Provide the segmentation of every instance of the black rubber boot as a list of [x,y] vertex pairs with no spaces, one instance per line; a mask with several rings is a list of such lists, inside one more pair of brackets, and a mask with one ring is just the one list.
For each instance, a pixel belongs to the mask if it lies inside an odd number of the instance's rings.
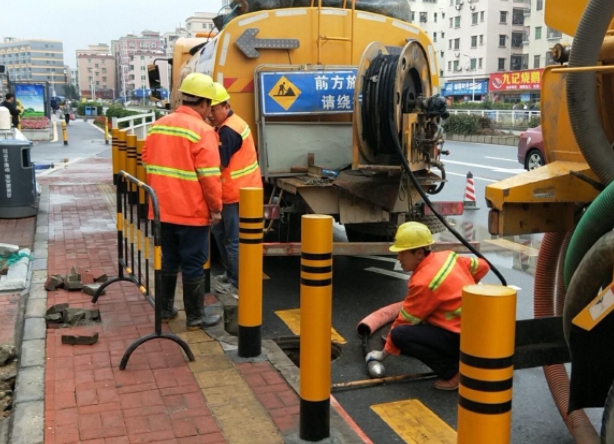
[[162,305],[161,318],[162,322],[166,322],[177,317],[178,311],[174,306],[175,293],[177,281],[177,273],[161,272],[161,278],[160,276],[161,283],[160,288],[163,300]]
[[212,326],[218,323],[221,319],[221,315],[205,315],[204,310],[205,282],[205,277],[194,280],[183,280],[183,291],[184,305],[186,313],[186,329],[190,331]]

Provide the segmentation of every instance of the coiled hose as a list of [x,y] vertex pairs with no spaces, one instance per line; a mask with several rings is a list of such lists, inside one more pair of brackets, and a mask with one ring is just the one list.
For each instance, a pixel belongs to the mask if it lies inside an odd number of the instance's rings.
[[[398,56],[388,56],[380,55],[372,63],[367,72],[362,92],[363,98],[370,97],[371,103],[375,106],[368,106],[363,102],[362,111],[363,109],[364,137],[368,142],[371,149],[378,147],[381,153],[389,153],[392,147],[401,161],[405,172],[425,203],[441,223],[471,252],[488,263],[492,271],[499,279],[503,286],[507,286],[506,280],[496,267],[489,261],[446,221],[444,217],[436,211],[427,195],[414,175],[404,154],[400,141],[399,132],[394,117],[392,105],[395,97],[395,87],[394,76],[390,77],[392,72],[393,76],[397,71]],[[371,145],[384,142],[392,144],[391,146]],[[379,108],[384,104],[390,108]],[[385,83],[382,79],[387,79]]]
[[[555,312],[554,303],[554,288],[558,288],[556,311],[560,313],[560,305],[565,298],[564,287],[559,284],[562,279],[561,263],[565,260],[566,244],[569,238],[569,233],[547,233],[542,242],[536,266],[534,286],[534,318],[554,316]],[[599,437],[583,409],[568,413],[569,388],[570,384],[566,369],[563,364],[544,366],[545,376],[554,401],[564,422],[576,444],[594,444],[599,442]]]

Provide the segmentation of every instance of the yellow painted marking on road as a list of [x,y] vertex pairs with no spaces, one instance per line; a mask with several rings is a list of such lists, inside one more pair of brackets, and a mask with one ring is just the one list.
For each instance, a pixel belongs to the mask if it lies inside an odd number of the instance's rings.
[[537,257],[539,253],[539,250],[534,248],[504,239],[500,238],[498,239],[484,239],[483,243],[484,242],[499,246],[499,247],[532,257]]
[[[295,335],[300,335],[300,309],[295,309],[286,310],[274,311],[286,324]],[[348,342],[333,328],[331,328],[331,341],[340,344],[345,344]]]
[[456,444],[457,440],[457,432],[442,420],[423,404],[418,400],[412,399],[395,402],[380,404],[371,406],[371,409],[377,413],[399,436],[405,443],[412,444]]

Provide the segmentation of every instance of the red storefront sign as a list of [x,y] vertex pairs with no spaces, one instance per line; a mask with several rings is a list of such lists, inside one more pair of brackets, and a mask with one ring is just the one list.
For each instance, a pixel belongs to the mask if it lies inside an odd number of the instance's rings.
[[543,73],[543,69],[536,69],[532,70],[516,71],[490,74],[489,91],[496,92],[530,90],[541,90],[541,78]]

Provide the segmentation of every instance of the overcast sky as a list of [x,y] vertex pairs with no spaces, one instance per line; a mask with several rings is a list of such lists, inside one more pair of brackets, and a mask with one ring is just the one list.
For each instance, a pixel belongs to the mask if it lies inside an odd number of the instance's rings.
[[59,40],[63,42],[65,64],[76,69],[76,59],[75,50],[86,49],[89,44],[106,43],[130,33],[140,34],[143,30],[148,29],[162,33],[173,30],[196,12],[218,12],[221,7],[221,0],[54,0],[50,1],[36,0],[15,0],[7,3],[0,14],[0,38],[9,37]]

